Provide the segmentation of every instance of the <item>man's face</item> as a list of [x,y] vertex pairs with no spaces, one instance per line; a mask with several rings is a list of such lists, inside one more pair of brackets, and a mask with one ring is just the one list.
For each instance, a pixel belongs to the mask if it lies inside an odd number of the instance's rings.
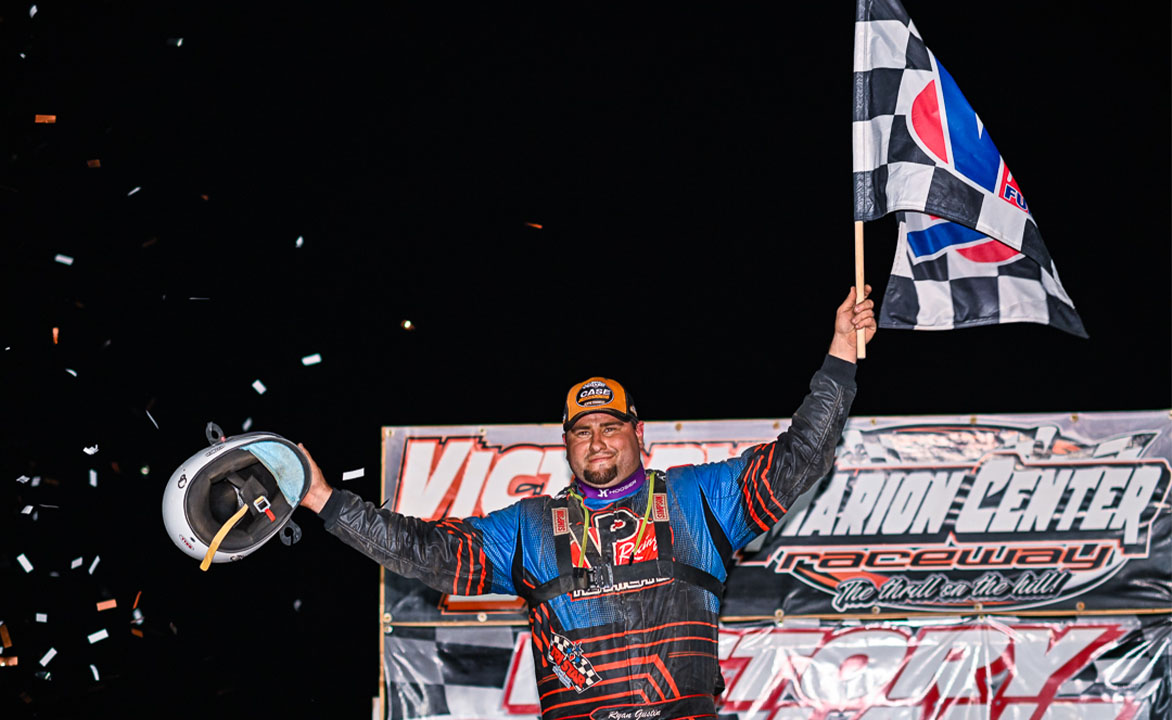
[[564,436],[569,464],[576,477],[592,486],[601,488],[615,485],[625,480],[638,469],[641,463],[641,451],[643,440],[643,423],[626,422],[606,413],[596,412],[581,417]]

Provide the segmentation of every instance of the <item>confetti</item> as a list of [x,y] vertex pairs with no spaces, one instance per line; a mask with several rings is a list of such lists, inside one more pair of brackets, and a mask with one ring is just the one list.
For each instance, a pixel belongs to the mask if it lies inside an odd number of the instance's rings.
[[117,607],[117,603],[116,599],[106,600],[108,601],[97,602],[97,611],[101,612],[106,610],[115,608]]
[[23,553],[17,556],[17,560],[22,567],[26,573],[30,573],[33,569],[33,565],[31,563]]
[[416,326],[409,320],[406,319],[401,322],[401,327],[405,330],[410,331],[414,330]]
[[37,124],[54,124],[56,121],[56,115],[42,114],[36,114],[34,121]]
[[83,564],[83,557],[78,557],[71,562],[70,569],[75,569],[79,567]]
[[537,229],[542,229],[544,225],[534,223],[526,222],[525,225]]
[[166,41],[168,45],[176,47],[181,47],[183,43],[183,38],[170,38]]
[[4,648],[8,648],[12,646],[12,642],[6,625],[0,622],[0,644],[2,644]]
[[265,386],[261,381],[262,380],[256,379],[252,384],[253,389],[259,394],[264,394],[267,388]]
[[304,243],[304,239],[303,236],[298,236],[295,242],[295,246],[298,248],[302,247]]
[[133,620],[132,623],[137,625],[141,625],[144,619],[141,609],[135,608],[132,613]]
[[31,480],[31,487],[38,487],[41,482],[41,476],[34,476]]
[[70,256],[62,254],[55,254],[55,261],[59,263],[67,266],[71,266],[74,262],[74,258]]
[[100,560],[100,556],[95,556],[95,557],[88,570],[88,574],[92,575]]
[[108,633],[106,629],[102,629],[98,631],[87,636],[90,644],[93,644],[101,640],[105,639],[109,637]]
[[242,425],[242,429],[246,432],[252,427],[253,421],[251,417],[245,419]]
[[102,165],[100,159],[91,159],[86,162],[88,168],[98,168]]
[[143,636],[143,632],[140,629],[134,628],[132,628],[131,631],[132,634],[140,638],[144,637]]
[[141,186],[136,186],[127,193],[128,197],[133,195],[137,193],[141,190]]
[[7,666],[11,667],[18,665],[18,657],[16,656],[6,657],[0,657],[0,667]]
[[300,608],[301,608],[302,602],[300,599],[295,599],[294,603],[293,604],[294,610],[299,612]]
[[35,16],[37,12],[37,6],[34,4],[30,6],[29,11],[29,17],[31,18]]
[[145,465],[140,468],[140,474],[144,476],[145,476],[149,475],[150,471],[150,470],[149,466]]
[[21,513],[25,515],[26,515],[30,514],[33,510],[33,506],[31,505],[27,505],[22,509]]
[[200,197],[204,202],[209,201],[210,197],[208,194],[201,194]]
[[308,366],[318,364],[322,362],[322,358],[319,352],[314,354],[302,357],[301,360],[303,366]]
[[65,368],[66,372],[74,377],[78,377],[78,373],[74,370],[70,368]]
[[59,327],[53,327],[52,330],[53,343],[58,345],[59,335]]
[[43,667],[47,665],[55,656],[58,652],[54,648],[50,648],[40,660],[40,665]]
[[87,447],[83,448],[83,452],[87,454],[92,456],[98,452],[99,448],[98,444],[96,444],[91,447]]
[[342,476],[342,480],[346,481],[359,478],[364,477],[364,468],[360,468],[360,469],[349,471],[344,472]]
[[99,673],[96,667],[92,664],[89,665],[95,681],[100,681]]
[[137,592],[135,600],[133,604],[132,609],[137,609],[138,604],[142,593],[141,589],[140,591]]
[[159,428],[158,423],[154,419],[149,410],[145,410],[146,414],[148,418],[152,423],[157,431]]
[[28,483],[30,479],[28,476],[22,475],[15,480],[19,483],[26,484]]
[[98,481],[97,473],[95,469],[89,469],[89,484],[93,487],[97,487]]
[[47,623],[47,613],[35,613],[35,621],[39,623]]

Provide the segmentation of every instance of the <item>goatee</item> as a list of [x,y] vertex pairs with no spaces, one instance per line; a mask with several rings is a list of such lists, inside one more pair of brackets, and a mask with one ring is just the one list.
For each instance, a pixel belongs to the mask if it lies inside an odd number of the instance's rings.
[[588,484],[595,487],[603,487],[608,485],[616,479],[618,470],[616,463],[600,471],[583,470],[583,480]]

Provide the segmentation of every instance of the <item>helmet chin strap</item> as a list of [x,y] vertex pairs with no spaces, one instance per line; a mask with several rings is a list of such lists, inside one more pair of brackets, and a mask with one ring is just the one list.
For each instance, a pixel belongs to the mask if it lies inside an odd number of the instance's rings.
[[207,571],[217,550],[225,537],[232,528],[243,516],[248,510],[248,504],[242,504],[235,514],[225,522],[215,535],[200,565],[201,571]]

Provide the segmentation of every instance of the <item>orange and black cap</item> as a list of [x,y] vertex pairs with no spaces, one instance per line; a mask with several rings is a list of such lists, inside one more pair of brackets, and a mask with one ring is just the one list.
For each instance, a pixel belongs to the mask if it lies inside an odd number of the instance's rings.
[[601,377],[593,377],[574,385],[568,390],[563,416],[563,429],[568,431],[581,416],[597,412],[604,412],[626,421],[638,422],[636,410],[631,397],[622,385],[616,381]]

